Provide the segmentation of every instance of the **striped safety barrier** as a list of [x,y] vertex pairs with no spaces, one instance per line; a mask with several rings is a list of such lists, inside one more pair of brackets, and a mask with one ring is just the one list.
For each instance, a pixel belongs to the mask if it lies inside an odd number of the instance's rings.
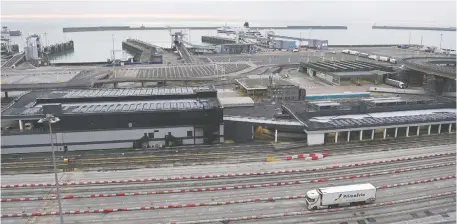
[[[250,203],[270,201],[283,200],[290,200],[304,198],[307,196],[305,195],[294,195],[296,196],[291,196],[260,198],[241,200],[237,200],[221,202],[207,202],[209,203],[202,202],[198,203],[176,204],[165,205],[151,206],[135,207],[127,208],[109,208],[89,210],[73,210],[64,212],[64,214],[76,214],[99,213],[107,213],[127,211],[152,210],[170,209],[181,208],[195,207],[214,206],[219,206],[233,204]],[[2,218],[15,217],[25,217],[40,216],[59,215],[60,213],[56,211],[52,212],[40,212],[22,213],[2,214]],[[452,194],[452,192],[447,192],[447,193],[435,195],[434,197],[438,197]],[[380,203],[374,204],[361,206],[364,208],[368,206],[376,205]],[[349,207],[345,209],[350,209],[355,207]],[[423,198],[422,196],[418,198]],[[404,201],[403,199],[399,201]],[[322,211],[326,210],[319,210]]]
[[[350,164],[338,165],[334,165],[320,168],[306,169],[300,169],[278,170],[274,171],[252,172],[233,173],[223,174],[213,174],[203,175],[193,176],[195,175],[188,176],[166,177],[142,178],[131,179],[121,180],[106,180],[84,181],[73,181],[66,183],[60,183],[59,186],[80,185],[111,184],[141,183],[148,182],[159,182],[183,180],[208,179],[225,178],[231,178],[243,176],[256,176],[267,175],[282,174],[306,172],[312,172],[333,169],[348,168],[353,167],[392,163],[400,161],[422,159],[453,155],[457,154],[454,152],[450,152],[448,153],[441,153],[418,156],[410,157],[406,157],[394,159],[389,159],[370,162],[354,163]],[[31,184],[5,184],[1,185],[1,188],[22,188],[47,187],[52,187],[56,185],[53,183],[33,183]]]
[[285,156],[284,159],[285,160],[301,159],[308,160],[317,160],[328,156],[328,153],[326,152],[322,153],[317,153],[305,154],[301,154]]

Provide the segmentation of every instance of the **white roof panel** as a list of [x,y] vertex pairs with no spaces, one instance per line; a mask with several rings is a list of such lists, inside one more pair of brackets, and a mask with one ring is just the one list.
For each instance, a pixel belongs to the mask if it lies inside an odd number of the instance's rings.
[[368,190],[377,189],[371,184],[355,184],[357,185],[353,185],[339,186],[333,187],[319,188],[320,191],[325,194],[339,193],[342,192],[357,191]]
[[249,97],[219,97],[219,100],[222,106],[224,107],[228,107],[245,106],[254,106],[254,101]]
[[333,116],[312,117],[309,121],[326,123],[336,119],[354,119],[377,118],[387,118],[398,117],[411,116],[424,115],[428,115],[436,113],[456,113],[456,109],[431,109],[429,110],[415,110],[407,111],[385,112],[374,113],[364,114],[353,114],[351,115]]

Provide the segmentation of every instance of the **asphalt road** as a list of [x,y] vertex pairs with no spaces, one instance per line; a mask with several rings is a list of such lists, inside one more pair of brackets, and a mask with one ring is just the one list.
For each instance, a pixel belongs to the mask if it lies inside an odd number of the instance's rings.
[[[62,196],[87,197],[63,200],[63,211],[126,208],[134,210],[108,213],[94,213],[65,215],[65,223],[159,223],[208,220],[208,223],[216,223],[222,218],[265,215],[270,214],[280,214],[306,211],[304,199],[280,199],[268,201],[267,197],[281,197],[303,195],[308,190],[319,187],[369,182],[378,187],[436,178],[454,176],[454,178],[400,186],[378,190],[377,203],[388,201],[398,201],[436,194],[455,191],[455,154],[420,158],[416,157],[439,153],[455,153],[455,145],[415,148],[401,150],[365,153],[357,155],[340,155],[334,154],[322,159],[313,161],[294,160],[265,163],[221,164],[201,166],[146,169],[112,172],[80,172],[64,173],[60,175],[60,182],[107,180],[124,180],[122,179],[161,177],[166,180],[131,183],[115,183],[67,186],[62,187]],[[417,219],[425,216],[430,217],[437,214],[455,212],[455,195],[451,195],[376,207],[335,211],[330,214],[320,213],[244,221],[250,223],[300,223],[312,221],[316,223],[356,223],[360,220],[377,220],[377,224]],[[284,173],[241,175],[231,177],[167,180],[166,177],[253,172],[274,171],[289,169],[308,169],[328,167],[345,164],[364,163],[382,160],[403,158],[415,157],[411,159],[333,169]],[[2,202],[2,215],[7,214],[38,211],[42,212],[57,211],[57,200],[35,200],[31,201]],[[52,187],[25,187],[23,188],[2,188],[2,198],[48,197],[56,195]],[[52,174],[29,175],[2,176],[2,184],[43,183],[53,182]],[[59,223],[58,215],[37,217],[2,218],[2,223]],[[176,205],[181,204],[210,203],[221,202],[221,205],[162,209],[158,207],[152,210],[140,210],[141,207]],[[105,197],[109,194],[135,193],[139,195]],[[241,200],[264,198],[266,199],[248,203]],[[270,185],[279,182],[284,183],[279,186]],[[231,186],[240,186],[239,189],[230,189]],[[318,179],[326,181],[309,181]],[[226,191],[221,187],[229,187]]]

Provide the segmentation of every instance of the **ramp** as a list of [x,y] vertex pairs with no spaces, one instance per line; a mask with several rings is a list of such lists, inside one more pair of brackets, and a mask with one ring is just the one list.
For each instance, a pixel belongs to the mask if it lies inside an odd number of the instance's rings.
[[0,67],[4,68],[10,68],[14,65],[15,66],[25,59],[25,53],[20,53],[15,55],[11,58],[5,63]]

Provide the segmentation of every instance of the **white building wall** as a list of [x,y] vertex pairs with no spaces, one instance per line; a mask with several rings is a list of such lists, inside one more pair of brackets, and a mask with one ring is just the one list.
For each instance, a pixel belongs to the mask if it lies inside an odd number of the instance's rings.
[[220,143],[223,143],[225,141],[224,138],[224,126],[225,125],[221,124],[219,130],[219,135],[221,136],[220,139]]
[[308,133],[307,136],[307,141],[308,145],[320,145],[324,144],[325,134],[323,133]]

